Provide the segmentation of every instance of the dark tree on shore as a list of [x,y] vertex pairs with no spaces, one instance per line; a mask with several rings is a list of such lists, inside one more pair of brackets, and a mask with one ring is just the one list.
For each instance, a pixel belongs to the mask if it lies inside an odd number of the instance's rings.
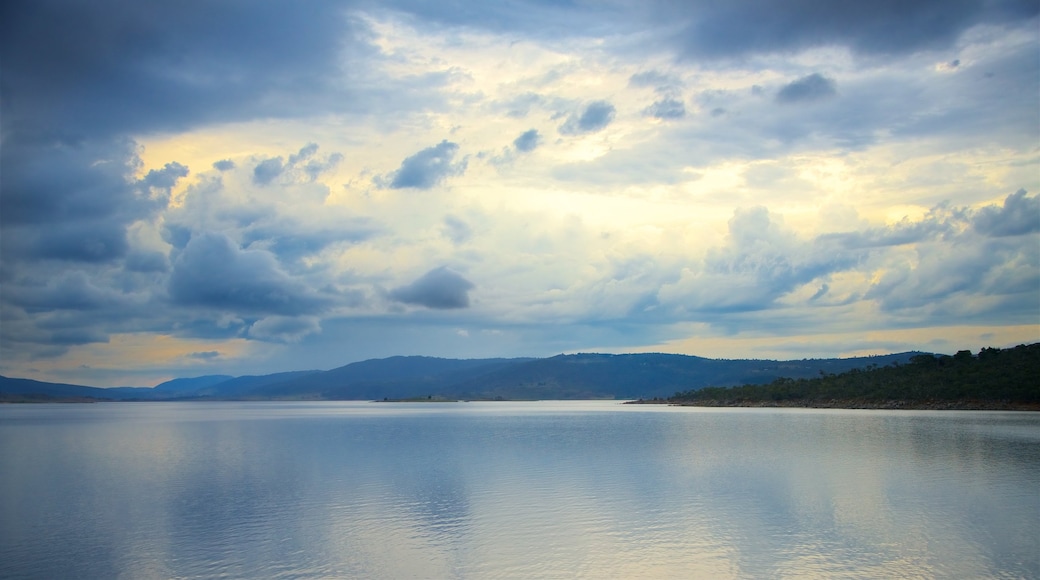
[[999,403],[1040,403],[1040,343],[1007,349],[983,348],[976,356],[964,349],[952,356],[923,354],[912,357],[908,364],[852,370],[839,374],[821,374],[819,378],[805,379],[779,378],[766,385],[746,385],[726,388],[712,387],[675,393],[670,402],[708,402],[731,403],[774,402],[778,403],[841,400],[856,400],[866,402],[901,401],[914,402],[975,401]]

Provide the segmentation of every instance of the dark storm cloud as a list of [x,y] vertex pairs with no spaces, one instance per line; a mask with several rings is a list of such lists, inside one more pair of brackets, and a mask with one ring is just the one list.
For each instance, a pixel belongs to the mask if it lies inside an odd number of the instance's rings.
[[1015,23],[1037,15],[1040,5],[1032,0],[884,0],[877,2],[820,2],[813,0],[734,0],[726,2],[661,2],[659,16],[689,23],[674,40],[685,55],[692,57],[736,57],[759,53],[789,52],[822,46],[845,46],[862,55],[898,55],[951,46],[971,26],[987,23]]
[[0,151],[3,158],[1,178],[3,187],[0,197],[0,219],[4,225],[19,224],[46,224],[51,227],[70,221],[113,217],[119,214],[139,214],[142,209],[128,180],[140,162],[132,143],[125,140],[109,140],[97,142],[84,142],[76,145],[38,146],[23,146],[5,139]]
[[166,272],[169,268],[169,262],[165,253],[154,251],[135,251],[126,256],[125,263],[125,267],[128,271],[145,273],[150,272]]
[[541,137],[536,129],[531,129],[524,132],[513,141],[513,144],[517,151],[524,152],[531,152],[540,145]]
[[984,235],[996,237],[1021,235],[1040,231],[1040,196],[1027,197],[1027,192],[1021,189],[1006,198],[1002,207],[988,206],[978,211],[974,217],[973,223],[975,230]]
[[332,86],[329,73],[338,69],[346,46],[358,50],[341,2],[319,1],[302,4],[277,2],[251,3],[191,0],[171,3],[135,3],[131,9],[123,2],[107,0],[85,3],[60,0],[19,1],[6,2],[0,17],[0,45],[5,58],[1,92],[4,104],[4,134],[26,141],[59,139],[70,143],[86,136],[108,137],[128,132],[180,129],[205,121],[226,121],[252,118],[259,115],[290,116],[305,113],[308,104],[323,103]]
[[36,228],[25,231],[24,240],[29,242],[27,257],[85,262],[107,262],[124,256],[130,248],[125,230],[117,225],[106,221],[71,223],[56,229]]
[[818,73],[814,73],[798,79],[782,87],[776,95],[776,100],[781,103],[792,103],[814,101],[835,95],[837,91],[835,81]]
[[37,310],[45,311],[56,310],[95,310],[120,303],[120,297],[116,292],[96,286],[84,272],[77,270],[67,272],[41,286],[19,285],[12,286],[7,296],[11,303],[21,306],[30,311]]
[[451,163],[459,148],[457,144],[445,140],[436,145],[422,150],[407,158],[402,162],[401,167],[390,175],[389,187],[393,189],[409,188],[424,189],[429,189],[440,183],[444,178],[463,173],[466,167],[466,159],[456,163]]
[[655,102],[644,110],[643,114],[647,116],[659,119],[678,119],[684,117],[686,113],[685,107],[682,101],[674,99],[664,99]]
[[28,266],[26,260],[47,259],[88,262],[107,262],[123,257],[129,249],[126,228],[134,222],[150,218],[167,206],[171,190],[179,180],[188,174],[188,168],[178,163],[169,163],[159,169],[151,170],[138,181],[131,177],[140,163],[132,143],[120,140],[69,145],[59,144],[48,147],[5,142],[2,151],[5,158],[0,180],[0,268],[6,277],[16,268]]
[[445,267],[440,267],[428,272],[410,284],[393,289],[388,294],[391,299],[398,302],[422,306],[433,309],[454,309],[465,308],[469,306],[469,299],[468,292],[476,286],[457,273]]
[[615,116],[616,110],[612,104],[606,101],[600,100],[588,104],[580,114],[572,114],[558,129],[561,134],[568,135],[576,135],[595,132],[603,129],[608,126]]
[[269,252],[258,250],[242,250],[225,235],[218,233],[205,233],[192,238],[174,262],[169,284],[169,293],[174,302],[181,305],[207,308],[220,311],[260,314],[295,315],[318,311],[326,304],[326,300],[312,292],[305,286],[282,271],[274,255]]

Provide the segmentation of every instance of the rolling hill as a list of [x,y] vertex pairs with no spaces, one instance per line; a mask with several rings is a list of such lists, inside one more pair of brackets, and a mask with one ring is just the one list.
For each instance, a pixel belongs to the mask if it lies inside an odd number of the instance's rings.
[[327,371],[298,371],[266,375],[233,377],[217,375],[172,380],[152,388],[119,388],[107,389],[0,377],[0,395],[12,396],[77,397],[105,400],[368,400],[432,397],[463,399],[623,399],[667,397],[679,391],[695,390],[703,387],[769,383],[780,377],[800,379],[868,367],[904,363],[920,352],[843,359],[763,360],[728,360],[669,354],[572,354],[540,359],[450,359],[416,356],[402,356],[362,361]]

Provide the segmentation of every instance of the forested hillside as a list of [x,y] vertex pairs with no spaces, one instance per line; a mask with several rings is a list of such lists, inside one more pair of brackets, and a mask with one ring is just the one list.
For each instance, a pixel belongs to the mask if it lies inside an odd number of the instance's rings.
[[820,377],[809,379],[779,378],[767,384],[730,387],[711,387],[678,392],[667,400],[672,403],[723,406],[762,405],[869,407],[887,406],[898,407],[921,407],[996,408],[1040,406],[1040,343],[1006,349],[984,348],[976,356],[965,350],[952,356],[921,354],[911,357],[908,363],[851,370],[837,374],[821,373]]

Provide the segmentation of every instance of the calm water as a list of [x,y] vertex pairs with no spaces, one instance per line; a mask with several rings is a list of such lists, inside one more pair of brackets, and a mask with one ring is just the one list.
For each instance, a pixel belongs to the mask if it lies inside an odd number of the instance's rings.
[[124,403],[84,405],[0,405],[0,577],[7,578],[509,578],[678,578],[877,577],[1040,578],[1040,413],[718,409],[624,406],[611,402],[429,404],[333,403]]

